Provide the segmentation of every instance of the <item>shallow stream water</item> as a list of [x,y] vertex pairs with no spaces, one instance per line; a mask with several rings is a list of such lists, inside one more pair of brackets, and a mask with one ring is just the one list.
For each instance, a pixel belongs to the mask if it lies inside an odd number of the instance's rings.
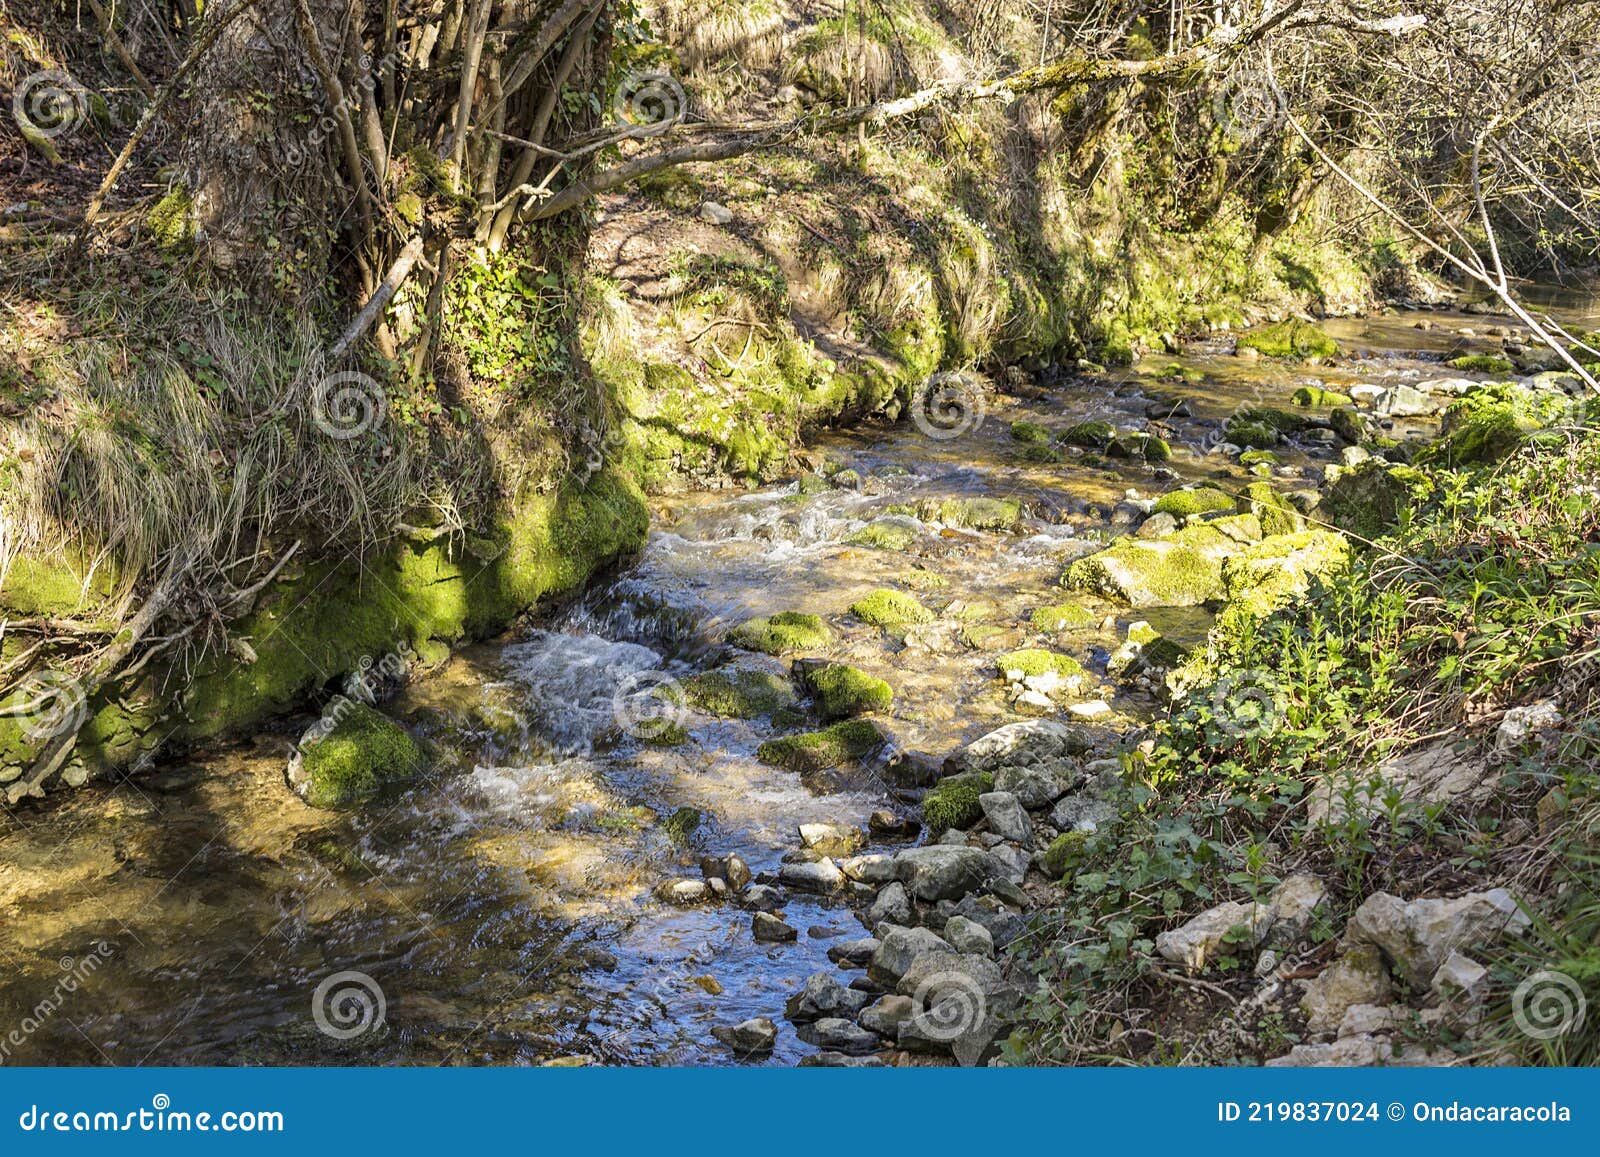
[[[728,626],[753,615],[800,609],[825,616],[838,637],[828,654],[888,680],[897,698],[884,727],[892,748],[942,754],[1018,716],[991,661],[998,650],[1047,644],[1072,653],[1103,681],[1107,655],[1137,618],[1192,643],[1207,627],[1202,611],[1136,612],[1092,600],[1101,629],[1049,640],[1028,625],[1033,608],[1063,601],[1061,569],[1130,518],[1125,496],[1151,498],[1188,480],[1253,481],[1217,444],[1222,420],[1245,403],[1285,404],[1300,384],[1390,383],[1445,375],[1440,358],[1482,348],[1486,328],[1506,322],[1473,314],[1395,314],[1325,323],[1348,351],[1334,366],[1310,367],[1236,358],[1223,338],[1118,374],[1036,381],[984,397],[984,421],[939,439],[910,422],[823,437],[812,453],[859,475],[861,485],[802,494],[799,484],[662,499],[643,556],[536,632],[458,653],[443,668],[416,679],[384,707],[449,752],[436,774],[354,815],[310,810],[284,784],[292,724],[239,745],[165,762],[131,782],[89,788],[0,818],[0,1041],[0,1063],[719,1064],[733,1060],[709,1029],[765,1014],[781,1026],[772,1064],[791,1064],[810,1051],[781,1017],[785,1000],[809,974],[829,968],[828,946],[866,933],[847,904],[793,894],[784,909],[797,943],[755,943],[748,912],[730,903],[678,909],[654,897],[662,880],[698,876],[700,856],[737,853],[758,873],[776,871],[806,822],[864,825],[877,808],[916,816],[915,804],[871,766],[804,777],[757,762],[756,745],[795,727],[688,715],[688,743],[656,747],[617,730],[616,688],[636,673],[680,678],[724,659],[786,675],[789,661],[726,651],[715,644]],[[1172,463],[1027,463],[1009,425],[1024,418],[1058,429],[1090,417],[1165,434],[1174,448]],[[1028,514],[1014,533],[985,533],[924,523],[909,551],[878,551],[842,542],[886,506],[969,495],[1020,500]],[[941,617],[901,642],[851,618],[849,604],[877,586],[912,591]],[[1338,448],[1309,439],[1283,450],[1278,485],[1311,489]],[[1113,721],[1133,723],[1157,709],[1140,688],[1105,681],[1086,697],[1106,701]],[[669,837],[667,819],[689,807],[705,817],[685,841]],[[1171,363],[1206,375],[1194,383],[1158,377]],[[362,993],[382,1025],[360,1033]]]

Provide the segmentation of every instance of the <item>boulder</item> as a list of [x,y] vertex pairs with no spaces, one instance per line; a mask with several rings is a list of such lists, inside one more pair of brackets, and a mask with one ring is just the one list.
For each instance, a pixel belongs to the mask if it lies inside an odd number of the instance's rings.
[[1155,947],[1162,957],[1191,971],[1201,971],[1209,959],[1231,947],[1248,952],[1261,944],[1269,931],[1272,920],[1272,910],[1268,905],[1245,902],[1228,902],[1207,910],[1179,927],[1157,934]]
[[1377,946],[1393,966],[1397,975],[1418,989],[1425,988],[1453,952],[1481,944],[1491,944],[1506,935],[1517,935],[1532,923],[1507,890],[1498,888],[1453,899],[1424,898],[1406,901],[1387,893],[1376,893],[1363,902],[1346,927],[1345,943]]
[[1306,1017],[1308,1030],[1313,1033],[1336,1033],[1349,1008],[1360,1004],[1378,1005],[1387,1004],[1394,989],[1381,955],[1372,945],[1359,945],[1349,949],[1313,979],[1304,983],[1301,1010]]
[[839,866],[844,875],[851,880],[872,885],[886,883],[895,879],[896,873],[893,857],[877,854],[870,854],[850,858],[841,862]]
[[1045,766],[1012,765],[999,768],[994,773],[994,785],[997,792],[1009,794],[1025,808],[1046,808],[1082,780],[1082,771],[1074,760],[1062,759]]
[[829,947],[827,954],[829,959],[840,967],[849,968],[865,968],[882,943],[874,936],[843,941]]
[[783,864],[779,871],[780,882],[798,890],[825,894],[835,891],[843,885],[846,876],[832,860],[825,857],[813,862]]
[[897,1039],[899,1026],[915,1014],[915,1005],[910,997],[889,993],[864,1009],[859,1017],[859,1023],[864,1027],[890,1040]]
[[975,1064],[995,1037],[1013,1005],[1014,996],[995,962],[976,954],[925,954],[917,959],[896,984],[897,992],[912,999],[914,1014],[899,1026],[897,1039],[901,1047],[911,1051],[953,1054],[962,1064]]
[[911,920],[912,908],[909,896],[903,884],[895,880],[882,888],[868,910],[866,920],[868,927],[876,929],[880,924],[906,924]]
[[998,790],[979,795],[979,803],[992,831],[1003,839],[1026,845],[1032,844],[1032,825],[1024,806],[1016,795],[1008,791]]
[[958,953],[979,955],[991,958],[994,956],[995,946],[991,935],[984,926],[966,917],[957,915],[948,919],[943,930],[943,937]]
[[799,1024],[831,1017],[853,1017],[873,999],[868,994],[845,986],[830,973],[817,973],[807,979],[802,990],[796,993],[786,1002],[785,1015],[791,1022]]
[[880,929],[880,944],[868,964],[868,978],[886,986],[893,986],[918,958],[934,954],[956,955],[954,948],[946,941],[928,929],[888,926]]
[[1317,912],[1325,905],[1328,894],[1326,886],[1316,877],[1304,874],[1287,877],[1271,892],[1267,901],[1273,912],[1272,940],[1281,945],[1291,944],[1311,931]]
[[755,940],[764,943],[780,943],[797,941],[798,935],[797,930],[778,917],[767,912],[756,912],[752,921],[752,933]]
[[853,1020],[833,1017],[825,1017],[799,1027],[797,1033],[803,1041],[823,1049],[840,1052],[846,1055],[860,1055],[873,1052],[881,1047],[880,1039],[876,1034],[855,1024]]
[[1058,767],[1061,760],[1083,755],[1092,749],[1093,743],[1078,730],[1058,722],[1047,720],[1030,720],[1005,726],[989,733],[950,756],[945,763],[945,774],[988,771],[995,772],[1004,767]]
[[765,1017],[757,1017],[729,1026],[714,1026],[711,1031],[714,1038],[740,1056],[753,1056],[771,1052],[776,1042],[777,1028],[773,1021]]
[[977,849],[945,845],[935,845],[904,850],[895,856],[896,876],[916,899],[929,902],[945,899],[957,899],[982,887],[996,872],[996,865],[990,856]]
[[655,888],[657,898],[667,903],[679,906],[691,906],[704,902],[713,895],[706,881],[684,878],[662,882]]
[[799,833],[803,846],[825,855],[844,855],[855,851],[865,844],[865,836],[858,828],[830,823],[799,824]]

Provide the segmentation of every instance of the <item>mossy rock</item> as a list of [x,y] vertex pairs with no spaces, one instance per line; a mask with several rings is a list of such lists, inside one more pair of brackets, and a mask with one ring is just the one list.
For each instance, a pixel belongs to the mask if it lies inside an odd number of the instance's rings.
[[[349,699],[335,699],[319,725],[303,740],[296,760],[291,763],[290,783],[311,807],[334,810],[355,808],[378,797],[385,790],[415,778],[427,768],[427,758],[421,745],[401,726],[370,707]],[[332,724],[324,733],[318,734],[326,724]]]
[[1264,537],[1295,533],[1304,527],[1304,518],[1289,502],[1287,498],[1267,482],[1249,483],[1237,501],[1237,509],[1241,512],[1252,514],[1259,520]]
[[866,720],[854,719],[834,724],[819,731],[784,737],[762,743],[757,750],[757,758],[764,763],[798,772],[820,771],[864,759],[882,746],[886,740],[878,728]]
[[984,815],[978,796],[994,791],[994,777],[988,772],[976,772],[945,777],[927,791],[922,801],[923,821],[934,836],[952,829],[966,830],[976,824]]
[[1160,633],[1157,629],[1147,622],[1130,623],[1125,641],[1137,649],[1138,666],[1145,667],[1176,668],[1187,658],[1188,650]]
[[891,551],[904,551],[919,537],[920,529],[915,523],[907,519],[891,516],[874,520],[842,540],[846,545],[863,546],[871,549]]
[[1279,464],[1281,460],[1278,454],[1270,450],[1247,450],[1240,454],[1238,461],[1241,466],[1248,468],[1260,465],[1274,466]]
[[1228,422],[1224,432],[1226,439],[1234,444],[1254,449],[1266,449],[1280,444],[1283,436],[1277,429],[1267,423],[1233,419]]
[[1507,359],[1490,355],[1477,354],[1460,356],[1449,360],[1446,364],[1459,371],[1480,372],[1491,374],[1508,374],[1514,371],[1513,363]]
[[1315,326],[1297,319],[1291,319],[1241,336],[1237,344],[1240,349],[1252,349],[1267,357],[1303,360],[1336,356],[1339,352],[1338,343]]
[[1159,380],[1182,382],[1188,384],[1197,384],[1205,381],[1205,375],[1202,371],[1184,366],[1178,363],[1169,363],[1156,375]]
[[1181,519],[1196,515],[1235,510],[1235,500],[1225,492],[1212,488],[1199,488],[1169,492],[1155,502],[1152,513],[1165,513]]
[[1010,433],[1013,440],[1022,443],[1040,445],[1048,444],[1051,439],[1050,430],[1039,423],[1023,420],[1012,422],[1010,429]]
[[893,705],[893,691],[887,682],[845,664],[826,663],[799,665],[798,673],[802,684],[812,693],[820,715],[825,720],[835,720],[875,712],[887,712]]
[[834,488],[839,489],[860,490],[863,485],[863,479],[859,472],[853,469],[842,469],[830,476],[829,481]]
[[1292,411],[1270,406],[1250,406],[1239,409],[1232,417],[1229,423],[1257,423],[1269,426],[1285,435],[1299,432],[1308,426],[1309,420],[1307,416]]
[[1058,440],[1064,443],[1089,449],[1105,449],[1116,437],[1116,430],[1111,424],[1103,421],[1092,420],[1076,424],[1063,431],[1059,436]]
[[867,624],[891,631],[933,621],[936,616],[913,597],[906,593],[879,588],[850,606],[850,612]]
[[1029,620],[1036,630],[1047,633],[1090,630],[1096,627],[1099,621],[1095,614],[1077,603],[1067,603],[1046,606],[1033,610]]
[[947,526],[990,531],[1009,531],[1015,528],[1022,515],[1021,504],[1015,500],[984,497],[972,497],[945,500],[930,503],[926,516]]
[[1331,425],[1336,434],[1347,443],[1351,445],[1360,445],[1366,436],[1365,422],[1361,414],[1354,408],[1341,407],[1334,410],[1329,416]]
[[1083,856],[1090,833],[1075,830],[1064,833],[1055,839],[1039,858],[1039,866],[1046,875],[1056,879],[1062,878]]
[[1058,675],[1065,682],[1081,681],[1086,673],[1080,662],[1069,656],[1039,648],[1026,648],[1001,655],[996,660],[996,665],[1002,677],[1014,682],[1051,673]]
[[704,815],[699,809],[687,806],[675,810],[661,823],[661,830],[675,845],[687,845],[704,821]]
[[1021,447],[1017,454],[1018,458],[1025,462],[1036,464],[1058,464],[1065,461],[1065,456],[1063,452],[1049,445],[1027,444]]
[[722,717],[749,719],[768,716],[797,702],[797,697],[786,680],[769,672],[744,669],[706,671],[685,679],[682,684],[686,700],[695,710]]
[[1412,507],[1429,485],[1424,475],[1413,468],[1394,466],[1380,459],[1372,459],[1351,470],[1342,471],[1325,490],[1317,513],[1338,529],[1365,539],[1375,539],[1396,523],[1403,511]]
[[1063,575],[1063,582],[1069,589],[1088,590],[1123,601],[1135,607],[1174,606],[1197,606],[1223,597],[1220,560],[1175,538],[1148,540],[1122,539],[1108,549],[1074,562]]
[[1112,458],[1142,460],[1150,462],[1163,462],[1171,460],[1171,449],[1168,443],[1160,437],[1146,433],[1130,433],[1115,437],[1106,448],[1106,454]]
[[1350,550],[1348,540],[1342,535],[1328,530],[1312,529],[1270,537],[1223,562],[1222,571],[1230,612],[1237,614],[1241,610],[1262,618],[1292,598],[1305,594],[1314,578],[1328,578],[1348,565]]
[[776,655],[824,648],[833,642],[833,633],[821,617],[814,614],[790,611],[749,620],[730,631],[726,639],[729,644],[747,650]]
[[1564,394],[1551,391],[1535,391],[1516,384],[1491,384],[1474,389],[1450,405],[1443,416],[1441,438],[1419,456],[1419,461],[1453,467],[1491,463],[1501,460],[1516,449],[1532,434],[1562,420],[1570,412],[1571,402]]
[[1352,398],[1345,394],[1319,387],[1303,386],[1296,390],[1292,397],[1292,402],[1297,405],[1310,408],[1348,407],[1354,404]]

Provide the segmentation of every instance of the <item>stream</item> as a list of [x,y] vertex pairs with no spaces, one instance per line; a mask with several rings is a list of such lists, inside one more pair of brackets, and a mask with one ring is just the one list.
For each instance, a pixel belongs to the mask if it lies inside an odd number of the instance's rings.
[[[1234,356],[1228,338],[1197,341],[1181,357],[1152,356],[1133,371],[1015,381],[984,397],[985,420],[953,437],[930,437],[913,421],[824,435],[805,453],[819,465],[855,472],[859,486],[786,485],[658,498],[644,554],[535,631],[466,649],[406,686],[383,708],[449,753],[433,775],[355,814],[310,810],[285,786],[285,760],[304,718],[229,747],[167,759],[131,782],[91,786],[0,818],[0,1041],[0,1064],[729,1064],[736,1058],[709,1030],[766,1015],[780,1028],[768,1065],[792,1065],[813,1051],[783,1018],[784,1003],[811,973],[832,969],[828,948],[867,933],[848,901],[790,891],[782,912],[799,939],[778,945],[753,940],[750,912],[732,900],[679,907],[657,897],[664,881],[701,877],[700,857],[737,854],[762,881],[799,848],[799,824],[866,826],[875,810],[916,817],[915,795],[883,773],[884,760],[803,776],[757,760],[761,741],[819,725],[685,715],[687,743],[660,746],[618,730],[614,696],[629,676],[681,679],[719,663],[788,675],[790,661],[721,647],[727,628],[752,616],[795,610],[822,614],[836,634],[826,655],[889,681],[896,701],[882,723],[892,753],[945,753],[1023,715],[1009,700],[992,658],[1012,648],[1051,645],[1081,660],[1098,684],[1079,698],[1106,705],[1096,721],[1129,728],[1160,711],[1147,686],[1107,678],[1107,658],[1139,619],[1187,645],[1203,639],[1208,617],[1199,610],[1134,610],[1061,591],[1061,569],[1143,516],[1130,502],[1203,480],[1236,490],[1255,478],[1217,447],[1222,422],[1242,404],[1287,405],[1299,385],[1386,384],[1453,375],[1439,360],[1496,346],[1484,336],[1505,319],[1458,312],[1392,313],[1323,324],[1347,351],[1333,366],[1299,366]],[[1089,418],[1160,433],[1172,443],[1172,461],[1027,462],[1009,424],[1026,420],[1058,430]],[[917,519],[908,550],[877,550],[843,542],[890,506],[918,508],[966,497],[1017,499],[1026,513],[1011,532],[974,531]],[[899,640],[855,619],[847,608],[876,587],[912,592],[940,617]],[[1281,450],[1274,482],[1286,491],[1314,489],[1340,444],[1316,431]],[[1093,609],[1100,627],[1052,640],[1029,625],[1032,610],[1073,599]],[[906,840],[873,836],[872,850],[906,846]],[[1203,381],[1160,376],[1174,363]]]

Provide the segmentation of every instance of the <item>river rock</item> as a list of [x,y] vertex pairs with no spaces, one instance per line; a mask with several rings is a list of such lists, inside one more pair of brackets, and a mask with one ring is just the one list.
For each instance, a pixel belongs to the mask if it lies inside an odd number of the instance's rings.
[[663,882],[656,887],[655,895],[664,902],[679,906],[691,906],[704,902],[711,897],[711,891],[705,880],[683,878]]
[[852,880],[868,884],[881,884],[896,879],[896,871],[892,857],[878,854],[870,854],[851,858],[841,862],[840,867],[845,876]]
[[731,1026],[714,1026],[711,1031],[714,1038],[738,1054],[746,1056],[758,1055],[771,1052],[776,1042],[777,1028],[773,1021],[765,1017],[756,1017]]
[[921,824],[915,819],[898,815],[891,811],[885,809],[875,811],[870,815],[868,825],[871,832],[882,837],[894,839],[914,838],[921,831]]
[[893,986],[918,958],[932,954],[956,955],[954,948],[945,940],[928,929],[894,926],[886,926],[880,930],[880,944],[868,964],[868,978],[886,986]]
[[915,1012],[899,1026],[897,1039],[902,1048],[918,1052],[952,1053],[963,1064],[975,1064],[994,1038],[1014,999],[996,963],[976,954],[926,954],[918,958],[896,984],[898,993],[911,997]]
[[980,955],[993,958],[995,947],[991,935],[984,926],[966,917],[954,916],[947,920],[943,932],[943,938],[959,953]]
[[832,1017],[854,1017],[872,999],[868,994],[843,985],[831,973],[816,973],[807,979],[802,990],[790,997],[785,1006],[785,1017],[796,1024]]
[[1236,944],[1245,949],[1253,949],[1264,941],[1272,921],[1272,911],[1268,905],[1245,902],[1228,902],[1209,909],[1177,928],[1158,934],[1155,941],[1156,950],[1164,958],[1193,972],[1201,971],[1209,959],[1225,948],[1224,942],[1237,927],[1245,930],[1243,939],[1230,940],[1229,944]]
[[1074,831],[1095,832],[1098,827],[1115,819],[1118,813],[1116,807],[1107,801],[1095,797],[1087,793],[1068,796],[1057,802],[1051,812],[1050,822],[1061,831]]
[[813,862],[791,863],[782,865],[779,872],[780,882],[797,890],[826,894],[841,888],[845,880],[844,874],[832,859],[825,857]]
[[980,850],[966,847],[939,845],[908,849],[895,856],[896,875],[914,897],[925,902],[959,898],[982,887],[995,873],[996,866],[992,858]]
[[1070,760],[1091,750],[1093,743],[1076,729],[1054,720],[1029,720],[1004,726],[989,733],[951,755],[945,762],[945,775],[977,771],[994,772],[1003,767],[1053,767],[1062,759]]
[[1444,407],[1440,400],[1414,387],[1403,384],[1398,384],[1387,389],[1375,400],[1374,410],[1381,415],[1397,417],[1409,417],[1430,416],[1439,412]]
[[766,912],[756,912],[752,921],[752,933],[756,941],[766,943],[774,943],[795,942],[799,936],[797,930],[778,917]]
[[916,1009],[911,997],[889,993],[863,1009],[858,1022],[865,1028],[891,1040],[897,1039],[900,1025],[914,1015]]
[[869,928],[876,928],[881,924],[907,924],[910,920],[913,913],[909,896],[903,884],[895,881],[882,888],[868,910],[866,922]]
[[835,1050],[826,1050],[800,1058],[798,1067],[821,1067],[844,1068],[883,1067],[883,1060],[875,1055],[854,1056]]
[[1396,974],[1417,988],[1424,988],[1452,952],[1478,944],[1491,944],[1506,935],[1517,935],[1532,923],[1506,889],[1498,888],[1453,899],[1424,898],[1406,901],[1387,893],[1376,893],[1361,904],[1346,928],[1346,944],[1370,943],[1378,947],[1395,968]]
[[750,869],[744,861],[737,855],[729,855],[724,862],[723,877],[734,891],[741,891],[749,885],[753,877]]
[[800,824],[798,831],[803,845],[824,855],[844,855],[855,851],[865,844],[865,837],[859,829],[850,826],[827,823]]
[[835,1017],[826,1017],[798,1027],[797,1034],[805,1042],[823,1049],[836,1051],[849,1055],[859,1055],[873,1052],[882,1046],[876,1034],[857,1025],[853,1020]]
[[827,953],[829,960],[842,967],[859,968],[866,967],[882,942],[874,937],[866,937],[841,942],[829,947]]
[[780,890],[768,884],[750,884],[744,891],[740,898],[745,907],[759,911],[772,911],[782,908],[784,904],[784,896]]
[[1286,877],[1270,894],[1267,901],[1273,912],[1272,940],[1281,945],[1290,944],[1307,934],[1311,929],[1317,913],[1325,904],[1328,896],[1326,886],[1317,877],[1302,874]]
[[1175,532],[1179,529],[1178,521],[1171,513],[1161,512],[1152,515],[1141,524],[1136,532],[1137,536],[1144,539],[1162,538]]
[[1026,920],[1003,904],[995,896],[968,896],[953,905],[946,917],[959,915],[985,928],[997,949],[1005,948],[1024,932],[1027,926]]
[[1038,765],[1018,764],[1002,766],[994,772],[995,790],[1014,795],[1024,808],[1036,809],[1048,806],[1082,781],[1083,774],[1078,762],[1071,758],[1057,758]]
[[994,833],[1004,839],[1026,845],[1032,842],[1032,826],[1025,809],[1017,796],[1008,791],[997,791],[979,795],[978,801]]
[[1313,1033],[1334,1033],[1350,1008],[1360,1004],[1384,1005],[1388,1003],[1393,991],[1393,986],[1381,955],[1374,946],[1362,944],[1348,949],[1317,977],[1305,983],[1300,1009],[1306,1017],[1308,1030]]

